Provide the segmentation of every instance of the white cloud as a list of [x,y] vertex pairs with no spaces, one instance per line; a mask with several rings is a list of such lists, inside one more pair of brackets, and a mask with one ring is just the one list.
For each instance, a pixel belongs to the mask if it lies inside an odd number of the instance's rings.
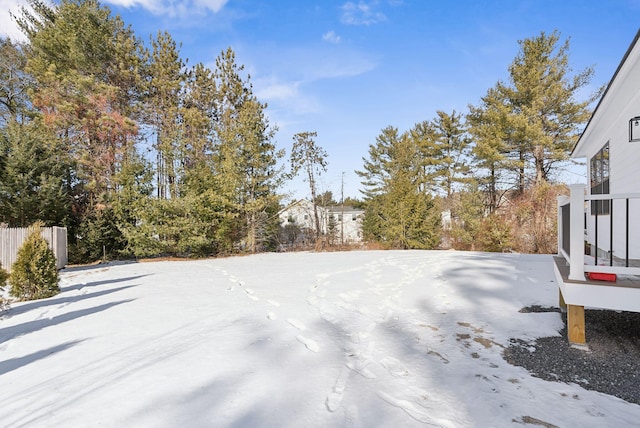
[[[156,15],[165,15],[171,17],[186,17],[195,14],[201,14],[207,12],[219,13],[224,7],[229,0],[184,0],[180,1],[164,0],[105,0],[104,3],[127,8],[141,7]],[[19,15],[21,6],[27,5],[26,0],[0,0],[0,36],[8,36],[15,40],[26,41],[26,38],[18,28],[15,22],[9,14]]]
[[273,78],[265,79],[256,82],[256,86],[259,87],[256,94],[259,98],[269,100],[279,100],[290,99],[299,96],[299,82],[294,82],[286,83],[280,82]]
[[367,3],[363,1],[359,1],[357,4],[353,2],[347,2],[341,7],[342,13],[341,21],[346,24],[351,25],[369,25],[378,23],[386,20],[386,16],[381,12],[375,10],[379,2],[373,2]]
[[228,0],[184,0],[175,2],[171,0],[105,0],[105,2],[110,4],[129,8],[140,7],[147,10],[156,15],[166,15],[170,17],[178,16],[183,17],[195,14],[199,14],[208,11],[216,13],[222,10]]
[[294,111],[297,115],[317,112],[319,108],[317,101],[312,97],[304,93],[300,90],[301,82],[297,81],[285,82],[274,76],[254,80],[255,94],[262,101],[266,101],[270,106],[279,109]]
[[338,35],[332,30],[323,35],[322,38],[325,41],[330,42],[328,43],[339,44],[341,41],[341,37]]

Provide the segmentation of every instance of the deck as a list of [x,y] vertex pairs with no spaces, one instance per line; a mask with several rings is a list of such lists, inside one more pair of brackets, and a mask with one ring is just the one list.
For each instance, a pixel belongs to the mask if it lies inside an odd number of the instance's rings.
[[618,275],[616,282],[585,280],[581,281],[569,279],[569,267],[563,256],[553,256],[556,277],[566,304],[572,305],[623,311],[640,312],[640,277],[633,275]]

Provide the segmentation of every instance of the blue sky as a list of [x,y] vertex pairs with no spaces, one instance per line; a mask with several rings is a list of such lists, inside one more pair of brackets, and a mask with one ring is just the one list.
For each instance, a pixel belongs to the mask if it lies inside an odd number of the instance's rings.
[[[294,133],[308,131],[318,132],[317,141],[328,153],[328,172],[321,178],[320,190],[330,190],[339,198],[343,176],[345,196],[360,197],[360,181],[354,170],[361,169],[369,147],[383,128],[390,125],[406,131],[416,123],[434,118],[437,110],[466,113],[497,81],[508,79],[508,67],[519,51],[519,40],[558,30],[563,40],[570,37],[570,65],[576,72],[593,65],[595,72],[591,90],[607,83],[639,28],[640,0],[581,1],[535,0],[527,1],[505,0],[466,1],[396,0],[339,1],[325,0],[111,0],[103,1],[146,41],[160,30],[170,32],[176,41],[182,44],[181,53],[190,65],[200,62],[213,68],[216,56],[229,46],[235,51],[237,62],[245,66],[259,100],[268,103],[267,113],[272,124],[279,126],[276,138],[279,147],[290,150]],[[22,0],[0,0],[0,32],[16,36],[7,14]],[[294,197],[304,197],[310,192],[300,178],[288,186]],[[578,181],[569,174],[567,181]]]

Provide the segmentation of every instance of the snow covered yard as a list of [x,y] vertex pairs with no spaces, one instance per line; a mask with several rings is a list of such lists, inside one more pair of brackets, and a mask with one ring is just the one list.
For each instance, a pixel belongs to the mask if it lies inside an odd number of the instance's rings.
[[16,303],[0,322],[0,425],[10,427],[124,427],[401,427],[424,426],[462,427],[543,426],[619,427],[636,425],[640,417],[640,407],[609,395],[585,390],[579,385],[544,381],[504,361],[502,352],[512,337],[527,340],[556,335],[563,326],[559,313],[519,313],[527,305],[556,306],[558,295],[550,256],[426,251],[375,251],[367,252],[266,254],[213,260],[115,264],[63,270],[60,295],[46,300]]

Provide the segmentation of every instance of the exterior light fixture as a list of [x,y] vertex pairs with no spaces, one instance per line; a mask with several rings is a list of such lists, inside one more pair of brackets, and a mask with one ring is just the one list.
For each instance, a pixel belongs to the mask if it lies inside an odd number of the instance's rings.
[[640,141],[640,116],[637,116],[629,120],[629,141],[631,142]]

